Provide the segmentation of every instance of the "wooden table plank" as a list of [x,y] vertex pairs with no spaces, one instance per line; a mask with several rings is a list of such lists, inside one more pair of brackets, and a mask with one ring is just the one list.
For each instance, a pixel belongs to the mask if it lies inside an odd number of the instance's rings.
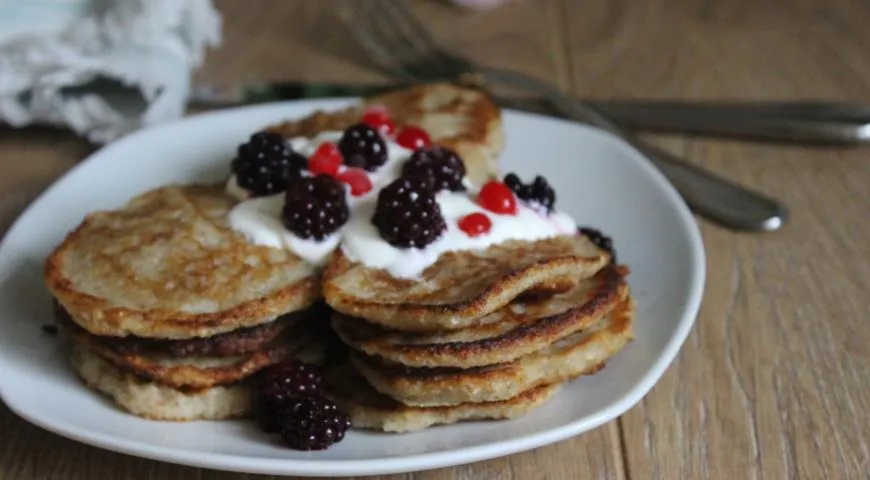
[[[768,235],[738,234],[701,222],[708,255],[707,289],[698,323],[676,362],[649,396],[621,419],[629,479],[708,478],[865,478],[870,468],[868,446],[870,431],[870,356],[866,352],[870,334],[865,326],[870,310],[863,296],[870,285],[868,226],[870,166],[866,149],[789,148],[718,141],[668,139],[661,143],[722,175],[780,198],[792,207],[792,222],[781,232]],[[649,1],[640,7],[634,2],[609,2],[607,6],[565,0],[568,19],[583,20],[569,33],[575,93],[594,96],[781,99],[824,98],[870,102],[870,31],[858,27],[870,20],[869,5],[850,2],[757,2]]]
[[[354,45],[347,32],[335,25],[329,2],[265,1],[237,2],[227,0],[216,2],[224,13],[224,44],[221,49],[210,53],[203,69],[197,75],[197,79],[227,86],[238,82],[277,79],[336,81],[377,81],[385,79],[367,65],[364,54]],[[537,74],[563,86],[569,85],[564,29],[560,20],[563,5],[557,0],[540,0],[533,2],[518,2],[489,14],[462,13],[440,2],[418,1],[413,5],[445,42],[484,62]],[[0,442],[0,478],[24,479],[213,479],[217,480],[264,479],[269,477],[210,471],[139,459],[77,444],[31,426],[0,405],[0,438],[15,438],[14,442]],[[615,421],[584,435],[526,453],[456,468],[370,478],[435,480],[450,479],[532,479],[625,478]],[[91,147],[68,134],[55,132],[24,133],[7,131],[0,136],[0,231],[4,231],[25,205],[49,183],[87,154]],[[26,163],[6,160],[21,157]]]

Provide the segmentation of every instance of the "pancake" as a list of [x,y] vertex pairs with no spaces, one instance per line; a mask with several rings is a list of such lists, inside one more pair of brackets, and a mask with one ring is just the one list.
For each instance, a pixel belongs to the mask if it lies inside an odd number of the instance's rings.
[[429,333],[415,333],[384,329],[360,319],[340,314],[333,314],[332,326],[343,342],[354,349],[390,362],[411,367],[447,367],[468,368],[512,361],[522,356],[541,350],[555,341],[594,324],[607,314],[628,295],[628,286],[624,280],[629,270],[622,266],[607,266],[591,278],[580,282],[572,290],[549,298],[514,302],[484,317],[479,325],[460,330]]
[[235,202],[217,186],[168,186],[141,194],[119,209],[90,214],[45,261],[46,284],[57,300],[79,325],[96,335],[147,337],[169,339],[205,337],[270,322],[281,315],[308,307],[320,299],[318,271],[291,252],[254,245],[229,227],[224,218]]
[[524,294],[553,290],[553,284],[565,288],[593,275],[610,261],[609,255],[598,248],[584,236],[570,235],[535,241],[511,241],[492,246],[484,250],[448,252],[440,256],[436,263],[425,270],[420,279],[404,279],[393,277],[384,270],[374,269],[350,261],[338,250],[323,275],[323,294],[327,303],[339,312],[390,328],[403,331],[426,332],[461,329],[479,325],[482,318]]
[[597,372],[605,362],[625,346],[632,338],[633,302],[629,297],[597,324],[555,342],[539,351],[522,357],[512,362],[468,369],[444,368],[409,368],[383,362],[357,353],[351,356],[351,362],[374,389],[407,405],[422,406],[454,405],[466,403],[494,402],[512,398],[526,391],[540,386],[563,382],[576,377]]
[[[71,356],[72,368],[88,387],[105,395],[125,411],[141,417],[153,420],[182,421],[207,420],[222,420],[251,416],[253,391],[247,379],[234,383],[198,389],[181,389],[144,379],[132,371],[114,364],[84,345],[74,341]],[[310,342],[292,356],[305,362],[321,363],[324,359],[326,345],[318,342]]]
[[330,372],[330,387],[329,396],[337,403],[340,409],[350,415],[354,428],[379,430],[387,432],[409,432],[423,429],[436,425],[451,424],[463,421],[516,418],[541,405],[553,396],[561,388],[562,384],[557,384],[542,386],[525,391],[513,398],[497,402],[471,403],[452,406],[430,407],[416,407],[404,405],[389,397],[378,393],[367,384],[352,367],[346,364]]
[[281,362],[306,346],[306,342],[312,340],[313,335],[300,326],[288,326],[280,330],[280,334],[269,342],[261,344],[256,350],[225,356],[175,356],[165,353],[122,353],[100,342],[100,338],[86,333],[82,330],[71,331],[71,335],[75,342],[86,347],[106,360],[133,373],[141,378],[171,387],[193,389],[200,389],[235,383],[271,365]]
[[89,387],[108,396],[121,408],[135,415],[153,420],[190,421],[195,420],[221,420],[241,417],[249,415],[251,411],[252,396],[249,387],[240,383],[191,391],[184,391],[142,379],[102,358],[96,353],[80,345],[74,345],[71,360],[71,365],[75,371]]
[[410,125],[422,127],[428,132],[433,141],[454,150],[463,158],[469,179],[478,186],[498,174],[498,157],[504,145],[504,139],[500,109],[484,91],[443,83],[438,83],[412,87],[369,98],[348,108],[330,112],[319,111],[305,118],[271,126],[267,130],[279,133],[288,138],[299,136],[311,137],[323,131],[332,130],[342,130],[358,122],[365,108],[376,106],[387,107],[398,129]]
[[[80,326],[72,318],[57,302],[54,302],[55,322],[76,337],[84,337],[90,343],[97,344],[102,349],[109,350],[118,355],[160,355],[177,358],[196,356],[215,356],[222,357],[246,354],[261,349],[263,345],[271,342],[283,332],[311,314],[314,307],[282,316],[273,321],[251,327],[243,328],[209,337],[170,340],[136,337],[132,336],[122,337],[100,336],[92,334]],[[324,320],[330,314],[328,310],[322,308],[318,315]]]

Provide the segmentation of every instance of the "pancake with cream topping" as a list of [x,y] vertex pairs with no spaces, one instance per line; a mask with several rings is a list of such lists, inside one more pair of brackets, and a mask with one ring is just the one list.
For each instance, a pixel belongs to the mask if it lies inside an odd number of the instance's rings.
[[339,312],[396,330],[416,332],[433,332],[466,328],[481,324],[483,318],[524,294],[553,292],[553,286],[571,287],[581,280],[591,277],[610,261],[610,256],[583,236],[566,235],[535,241],[509,241],[481,250],[452,251],[441,255],[434,264],[424,271],[421,278],[404,279],[350,260],[338,250],[323,276],[323,292],[326,302]]

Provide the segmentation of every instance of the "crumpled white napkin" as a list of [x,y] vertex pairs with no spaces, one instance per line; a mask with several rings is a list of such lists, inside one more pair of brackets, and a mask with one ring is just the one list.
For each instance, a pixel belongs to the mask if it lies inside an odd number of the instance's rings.
[[220,44],[221,17],[209,0],[0,0],[0,122],[18,127],[30,124],[50,124],[68,127],[96,143],[107,142],[140,127],[173,119],[183,115],[190,85],[191,70],[202,62],[205,48]]

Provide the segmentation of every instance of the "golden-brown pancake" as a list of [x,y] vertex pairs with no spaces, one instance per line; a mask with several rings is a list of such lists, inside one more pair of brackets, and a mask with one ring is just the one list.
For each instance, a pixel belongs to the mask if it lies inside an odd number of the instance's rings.
[[345,365],[330,372],[330,389],[329,396],[351,417],[353,428],[371,429],[389,432],[406,432],[420,430],[436,425],[457,423],[462,421],[516,418],[543,404],[561,388],[562,384],[553,384],[530,389],[512,398],[496,402],[472,403],[435,407],[414,407],[405,405],[389,397],[378,393],[366,383],[352,367]]
[[[248,377],[234,383],[203,388],[179,388],[146,379],[129,369],[116,365],[82,343],[73,340],[71,360],[72,368],[87,386],[105,395],[121,408],[135,415],[154,420],[186,421],[201,420],[221,420],[249,416],[252,412],[253,388]],[[323,361],[325,353],[328,349],[328,342],[318,337],[314,341],[306,342],[303,348],[294,353],[293,357],[306,362],[319,363]]]
[[279,333],[272,339],[259,345],[256,349],[231,355],[218,356],[194,355],[179,356],[163,352],[142,352],[120,351],[100,341],[101,338],[88,333],[82,329],[70,330],[71,336],[75,342],[86,347],[104,359],[135,374],[139,377],[167,386],[186,389],[201,389],[236,383],[271,365],[281,362],[305,347],[308,342],[314,341],[314,335],[306,330],[305,326],[288,324],[279,329]]
[[254,245],[227,225],[226,215],[235,202],[217,186],[168,186],[141,194],[119,209],[90,214],[45,261],[46,285],[60,304],[84,328],[97,335],[153,337],[171,339],[204,337],[269,322],[281,315],[308,307],[320,298],[318,271],[291,252]]
[[188,421],[195,420],[221,420],[242,417],[251,414],[252,396],[250,388],[243,383],[234,384],[190,391],[184,391],[140,378],[131,372],[118,367],[83,345],[74,344],[71,359],[71,364],[74,370],[89,387],[107,396],[123,409],[135,415],[154,420]]
[[417,333],[388,330],[360,319],[334,313],[332,322],[333,328],[347,345],[367,355],[380,358],[387,362],[412,367],[442,367],[469,368],[508,362],[542,349],[556,341],[595,324],[626,298],[629,289],[625,280],[626,267],[608,266],[590,279],[584,280],[571,290],[546,299],[518,300],[484,317],[480,325],[460,330],[429,333]]
[[629,297],[598,323],[559,340],[534,353],[519,358],[512,362],[465,369],[455,368],[410,368],[384,362],[358,353],[351,356],[352,363],[371,385],[380,392],[408,405],[421,406],[438,406],[500,401],[514,397],[529,389],[561,382],[583,375],[597,372],[605,362],[625,346],[632,338],[633,302]]
[[376,106],[387,107],[398,128],[410,125],[419,126],[428,132],[433,141],[454,150],[463,158],[469,180],[478,185],[498,174],[498,157],[504,145],[504,139],[500,109],[484,91],[444,83],[415,86],[366,99],[360,103],[345,109],[329,112],[319,111],[303,119],[288,121],[268,128],[287,137],[305,136],[310,137],[327,130],[342,130],[358,122],[365,108]]
[[323,276],[323,292],[326,302],[336,310],[349,316],[364,318],[370,322],[397,330],[417,332],[429,332],[461,329],[479,325],[484,317],[523,295],[553,289],[553,285],[569,287],[593,275],[610,262],[610,256],[598,248],[584,236],[570,235],[535,241],[508,241],[479,251],[459,251],[443,253],[437,261],[423,272],[422,278],[408,279],[397,278],[382,270],[352,262],[339,251],[333,257]]

